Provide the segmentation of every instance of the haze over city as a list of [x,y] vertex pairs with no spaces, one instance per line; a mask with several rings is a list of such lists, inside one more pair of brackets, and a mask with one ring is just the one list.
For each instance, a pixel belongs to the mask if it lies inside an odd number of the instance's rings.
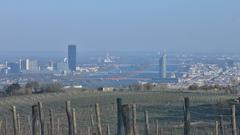
[[240,0],[117,0],[0,0],[0,135],[239,135],[240,127],[240,12]]
[[0,2],[0,41],[1,53],[19,52],[34,52],[32,53],[55,52],[60,53],[65,52],[66,45],[71,44],[77,44],[79,52],[93,52],[100,51],[104,52],[113,51],[159,51],[165,49],[171,52],[236,52],[240,50],[240,7],[239,9],[240,1],[236,0],[231,1],[221,0],[209,0],[194,1],[188,0],[178,1],[180,0],[166,1],[153,0],[147,1],[138,0],[128,1],[129,0],[115,1],[106,0],[80,1],[75,0],[69,1],[59,0],[50,1],[46,0],[36,1],[24,0],[22,1],[14,0]]

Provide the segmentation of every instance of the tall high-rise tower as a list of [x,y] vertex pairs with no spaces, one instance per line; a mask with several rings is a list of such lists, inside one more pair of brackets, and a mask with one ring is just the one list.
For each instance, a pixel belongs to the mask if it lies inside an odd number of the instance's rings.
[[76,71],[76,60],[77,62],[76,53],[76,45],[69,45],[68,48],[68,65],[70,70],[72,71]]
[[167,78],[167,57],[165,49],[162,56],[163,57],[161,57],[159,62],[160,70],[160,77],[163,78]]

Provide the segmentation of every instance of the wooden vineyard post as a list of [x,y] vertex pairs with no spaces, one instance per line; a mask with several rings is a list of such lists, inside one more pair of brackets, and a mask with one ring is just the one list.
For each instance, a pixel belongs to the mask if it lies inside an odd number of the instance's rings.
[[58,118],[57,123],[57,135],[61,134],[60,133],[60,120]]
[[90,118],[91,126],[89,127],[90,131],[90,132],[94,132],[95,123],[94,120],[94,115],[92,114],[91,113]]
[[4,122],[5,120],[4,127],[4,135],[7,135],[8,134],[7,130],[8,126],[8,122],[6,117],[5,119]]
[[107,128],[107,135],[108,135],[112,134],[110,133],[111,131],[110,132],[110,127],[108,123]]
[[225,135],[224,129],[224,125],[223,116],[221,114],[220,119],[220,135]]
[[13,121],[13,127],[14,135],[18,135],[18,129],[17,120],[16,107],[14,106],[12,107]]
[[232,105],[232,122],[231,120],[232,124],[232,135],[237,135],[237,131],[236,122],[236,110],[235,105]]
[[163,135],[164,133],[164,129],[162,128],[160,128],[159,133],[159,135]]
[[68,135],[73,135],[73,125],[71,113],[71,105],[70,107],[71,103],[72,102],[68,101],[66,103],[66,110],[68,122]]
[[40,131],[41,135],[44,135],[45,133],[44,128],[45,130],[44,116],[43,110],[43,106],[41,102],[38,102],[38,108],[39,112],[37,113],[39,113],[40,127]]
[[29,135],[33,134],[32,133],[32,127],[31,116],[29,114],[28,118],[28,122],[29,130]]
[[133,122],[133,131],[134,135],[138,135],[137,124],[137,117],[136,106],[134,103],[132,106],[133,109],[132,110],[133,114],[132,112]]
[[99,104],[96,104],[95,107],[96,114],[97,122],[97,127],[98,135],[102,135],[101,119],[100,112]]
[[45,124],[47,125],[47,135],[51,135],[50,127],[50,123]]
[[32,135],[38,135],[37,131],[38,131],[37,127],[38,129],[37,124],[37,115],[38,111],[37,113],[38,109],[36,105],[33,105],[32,108]]
[[50,135],[54,135],[54,128],[55,130],[54,125],[54,116],[53,111],[51,108],[49,111],[50,125]]
[[190,101],[188,97],[184,98],[184,135],[190,135]]
[[219,129],[219,124],[217,120],[215,123],[215,135],[219,135],[218,131]]
[[112,103],[112,110],[113,112],[115,108],[115,104],[113,103]]
[[155,131],[155,135],[159,135],[159,125],[158,120],[156,120],[156,124],[155,129],[156,127]]
[[122,99],[121,98],[117,98],[117,135],[122,135],[123,129],[123,125],[122,110]]
[[90,116],[91,123],[91,127],[94,127],[95,125],[94,121],[94,117],[92,113]]
[[145,135],[150,135],[150,131],[149,120],[148,111],[145,111],[144,115],[145,113]]
[[121,108],[122,113],[123,125],[124,125],[125,135],[134,135],[133,126],[133,122],[132,118],[133,119],[132,113],[133,109],[132,111],[133,108],[132,105],[122,105],[122,110]]
[[92,128],[88,127],[88,135],[91,135],[91,129]]
[[4,121],[0,120],[0,133],[3,133],[2,128],[3,122]]
[[19,135],[21,134],[21,128],[20,115],[21,114],[17,113],[17,120],[18,132]]
[[77,135],[77,128],[76,115],[76,109],[74,108],[73,107],[72,111],[73,125],[73,135]]

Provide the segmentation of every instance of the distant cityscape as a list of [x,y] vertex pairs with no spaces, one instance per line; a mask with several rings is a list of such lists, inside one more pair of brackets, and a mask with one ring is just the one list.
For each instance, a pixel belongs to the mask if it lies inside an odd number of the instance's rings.
[[[0,89],[5,86],[16,82],[23,85],[30,81],[38,81],[42,83],[55,82],[59,82],[66,87],[72,86],[76,86],[89,88],[106,87],[122,87],[133,84],[140,83],[165,84],[174,88],[185,88],[195,84],[199,86],[208,85],[215,85],[226,86],[230,84],[238,84],[240,81],[240,56],[232,55],[216,55],[212,56],[200,55],[172,54],[169,55],[165,50],[159,53],[160,54],[143,55],[138,58],[132,58],[133,63],[128,56],[113,56],[108,53],[104,56],[94,57],[89,58],[93,62],[85,64],[77,64],[77,58],[78,54],[76,45],[68,45],[68,55],[59,61],[54,61],[50,59],[46,62],[41,62],[40,64],[38,59],[29,58],[23,59],[22,58],[16,61],[7,61],[4,63],[0,63]],[[144,57],[145,62],[143,61],[142,57]]]

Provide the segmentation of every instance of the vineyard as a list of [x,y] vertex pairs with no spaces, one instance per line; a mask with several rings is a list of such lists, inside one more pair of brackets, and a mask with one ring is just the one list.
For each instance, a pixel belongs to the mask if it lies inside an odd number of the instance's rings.
[[[235,95],[228,94],[204,92],[170,91],[152,91],[130,92],[92,92],[71,90],[69,91],[60,93],[40,94],[24,96],[8,97],[0,99],[0,134],[3,135],[59,135],[112,135],[119,134],[119,107],[117,104],[117,98],[121,99],[123,105],[134,106],[136,107],[133,134],[146,135],[144,134],[157,135],[183,135],[186,123],[185,112],[186,114],[186,108],[184,98],[188,96],[190,101],[189,114],[189,135],[215,135],[219,134],[228,135],[233,133],[232,129],[232,106],[227,101],[233,98]],[[239,109],[238,105],[236,105],[236,117],[238,115]],[[41,104],[42,110],[39,109],[39,104]],[[236,122],[240,121],[237,117]],[[124,121],[123,125],[127,125]],[[100,127],[101,132],[98,131]],[[237,127],[238,132],[239,127]]]

